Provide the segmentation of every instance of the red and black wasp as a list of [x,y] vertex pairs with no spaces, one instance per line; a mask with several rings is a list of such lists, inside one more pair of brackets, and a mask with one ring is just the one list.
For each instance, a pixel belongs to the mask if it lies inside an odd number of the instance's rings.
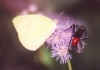
[[85,45],[86,45],[83,41],[83,40],[89,38],[87,36],[87,32],[86,28],[82,25],[81,26],[73,24],[70,28],[67,28],[72,30],[72,36],[70,42],[70,46],[69,44],[70,48],[75,49],[76,49],[78,53],[82,52],[82,48],[83,50]]

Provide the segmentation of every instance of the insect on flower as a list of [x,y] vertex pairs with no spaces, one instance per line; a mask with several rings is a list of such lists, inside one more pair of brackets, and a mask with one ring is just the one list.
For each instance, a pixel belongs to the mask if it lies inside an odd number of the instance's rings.
[[86,45],[83,41],[83,40],[89,38],[87,36],[87,32],[85,27],[82,25],[81,26],[73,24],[70,28],[67,29],[70,30],[68,29],[72,29],[72,34],[73,32],[72,38],[71,38],[69,47],[73,49],[77,49],[75,50],[79,53],[82,52],[82,48],[83,50],[85,45]]

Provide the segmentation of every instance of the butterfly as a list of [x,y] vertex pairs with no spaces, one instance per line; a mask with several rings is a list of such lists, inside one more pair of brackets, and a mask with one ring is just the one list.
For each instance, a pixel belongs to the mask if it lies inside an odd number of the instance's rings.
[[35,51],[41,46],[45,43],[45,42],[52,34],[56,28],[56,22],[55,22],[49,18],[45,16],[36,14],[27,14],[29,15],[24,15],[16,16],[12,21],[15,28],[18,34],[18,36],[19,40],[24,47],[29,50]]

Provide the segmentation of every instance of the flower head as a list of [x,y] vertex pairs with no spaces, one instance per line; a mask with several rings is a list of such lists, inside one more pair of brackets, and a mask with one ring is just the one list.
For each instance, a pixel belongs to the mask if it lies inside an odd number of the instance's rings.
[[67,24],[68,26],[69,22],[69,20],[67,23],[57,23],[57,28],[52,35],[48,38],[46,42],[47,46],[51,48],[51,53],[52,57],[56,57],[56,60],[60,59],[60,63],[66,63],[67,62],[70,57],[71,59],[71,56],[68,50],[70,48],[68,47],[71,39],[72,34],[72,30],[67,30],[68,28]]
[[82,40],[86,38],[87,37],[83,37],[87,34],[84,34],[85,31],[86,33],[85,29],[83,33],[83,31],[83,30],[79,28],[82,28],[78,26],[80,25],[76,25],[69,21],[69,19],[64,20],[60,19],[59,21],[58,19],[57,27],[53,33],[46,41],[47,46],[51,48],[51,56],[56,58],[57,62],[59,59],[61,64],[63,63],[67,63],[68,59],[72,59],[71,54],[70,56],[69,50],[76,50],[77,53],[81,53],[84,48],[85,44],[86,45]]

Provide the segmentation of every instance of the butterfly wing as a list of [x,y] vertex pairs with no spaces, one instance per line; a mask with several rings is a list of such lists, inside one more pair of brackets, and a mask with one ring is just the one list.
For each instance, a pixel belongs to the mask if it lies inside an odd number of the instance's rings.
[[13,23],[15,28],[18,33],[18,35],[19,39],[22,44],[26,49],[35,51],[36,50],[42,45],[43,45],[43,44],[50,35],[52,34],[56,27],[56,25],[52,20],[47,17],[41,15],[29,14],[31,15],[26,15],[18,16],[13,19]]

